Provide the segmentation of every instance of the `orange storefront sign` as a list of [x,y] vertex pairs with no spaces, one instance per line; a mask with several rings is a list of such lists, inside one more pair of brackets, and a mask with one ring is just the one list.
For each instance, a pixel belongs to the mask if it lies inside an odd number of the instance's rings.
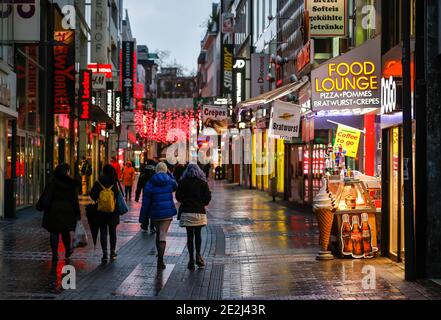
[[300,51],[297,55],[296,60],[296,66],[297,72],[301,72],[311,61],[311,41],[308,41],[307,43]]

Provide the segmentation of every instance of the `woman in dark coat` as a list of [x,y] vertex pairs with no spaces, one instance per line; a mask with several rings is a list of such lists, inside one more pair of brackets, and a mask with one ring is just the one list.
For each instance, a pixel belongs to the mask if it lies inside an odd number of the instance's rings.
[[37,210],[44,211],[43,222],[43,226],[50,234],[50,241],[53,257],[53,261],[58,261],[58,250],[59,238],[61,234],[65,250],[65,259],[70,258],[73,253],[73,249],[71,246],[71,239],[70,232],[75,231],[77,222],[81,220],[81,213],[78,198],[78,191],[80,187],[79,182],[70,177],[70,166],[67,164],[61,164],[56,169],[54,173],[54,177],[46,187],[36,206]]
[[205,174],[199,166],[195,164],[190,164],[184,173],[180,181],[176,194],[176,198],[181,204],[180,210],[181,214],[180,219],[180,226],[187,228],[187,247],[189,252],[190,260],[188,265],[188,269],[195,270],[194,243],[196,248],[196,263],[199,268],[205,268],[205,262],[201,255],[201,245],[202,241],[201,236],[201,231],[203,227],[207,225],[207,219],[205,207],[211,202],[211,192],[209,188]]
[[[108,252],[107,239],[109,234],[111,254],[109,259],[114,260],[117,258],[116,248],[117,242],[117,235],[116,231],[117,227],[120,223],[120,216],[117,210],[117,206],[116,205],[113,213],[97,212],[97,221],[99,225],[100,233],[100,241],[103,253],[102,262],[108,262]],[[103,175],[95,183],[90,194],[90,198],[94,201],[98,201],[101,191],[103,191],[103,186],[106,188],[112,188],[116,200],[120,188],[115,170],[112,165],[107,165],[103,167]]]

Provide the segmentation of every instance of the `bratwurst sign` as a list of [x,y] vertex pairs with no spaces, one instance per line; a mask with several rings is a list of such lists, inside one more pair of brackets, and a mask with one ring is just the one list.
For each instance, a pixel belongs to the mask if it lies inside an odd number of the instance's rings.
[[270,123],[269,136],[273,138],[279,139],[288,140],[299,137],[300,127],[301,114],[301,110],[300,106],[280,101],[275,101],[273,106]]
[[343,55],[329,61],[312,72],[312,105],[314,111],[334,109],[380,108],[381,104],[381,62],[380,39],[378,36],[376,39],[367,41],[365,44]]

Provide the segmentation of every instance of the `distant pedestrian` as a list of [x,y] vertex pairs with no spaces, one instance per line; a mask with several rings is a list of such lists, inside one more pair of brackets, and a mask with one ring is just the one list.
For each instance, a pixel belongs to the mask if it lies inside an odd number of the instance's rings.
[[[195,164],[190,164],[184,172],[179,184],[176,194],[176,198],[181,204],[179,209],[180,215],[179,219],[181,227],[185,227],[187,231],[187,246],[190,258],[188,265],[188,269],[193,270],[195,269],[195,261],[199,268],[205,268],[205,263],[201,253],[201,245],[202,241],[201,232],[202,228],[207,225],[207,217],[205,207],[211,202],[211,192],[208,185],[205,173],[201,170],[199,166]],[[196,248],[196,261],[194,255],[194,245]]]
[[43,226],[50,234],[50,243],[52,251],[52,258],[54,262],[58,261],[58,251],[59,237],[61,235],[65,250],[65,259],[70,258],[73,253],[73,249],[71,245],[71,237],[70,232],[74,232],[78,221],[81,221],[81,213],[78,198],[78,192],[80,185],[78,181],[70,177],[70,166],[67,164],[61,164],[55,169],[54,178],[48,184],[38,202],[36,207],[38,211],[44,211],[43,222]]
[[177,188],[177,183],[173,177],[168,171],[166,163],[159,163],[156,168],[156,173],[150,180],[144,188],[143,201],[140,215],[142,216],[149,217],[154,223],[156,230],[156,244],[158,255],[158,259],[157,266],[158,270],[162,270],[166,268],[164,261],[164,255],[166,248],[167,233],[174,216],[176,216],[177,212],[174,202],[173,195]]
[[123,170],[122,177],[122,181],[124,185],[125,189],[126,202],[127,201],[131,201],[132,193],[132,188],[135,178],[135,169],[134,169],[131,161],[127,161],[126,165]]
[[120,223],[120,216],[117,210],[116,201],[117,196],[120,189],[115,169],[110,165],[105,165],[103,168],[103,175],[95,182],[90,195],[91,199],[98,203],[97,212],[97,221],[99,225],[100,237],[100,241],[103,253],[102,262],[107,262],[108,258],[108,234],[110,239],[110,259],[114,261],[117,257],[116,249],[117,241],[117,233],[116,231],[117,227]]
[[[145,165],[144,169],[141,174],[138,180],[137,187],[135,195],[135,202],[139,202],[140,197],[143,192],[145,187],[150,180],[156,173],[156,162],[153,160],[148,160]],[[148,217],[144,216],[140,216],[139,221],[141,224],[141,228],[143,232],[147,232],[150,224],[150,232],[153,233],[156,231],[154,225]]]
[[120,179],[121,175],[121,168],[119,164],[119,163],[115,157],[112,157],[111,162],[112,163],[110,163],[115,170],[116,172],[116,176],[118,180]]
[[82,160],[81,167],[80,171],[82,179],[82,195],[87,196],[89,192],[90,177],[92,176],[92,166],[87,158],[83,156]]
[[177,164],[175,167],[174,172],[173,170],[173,175],[176,181],[179,181],[181,178],[183,174],[187,167],[182,164]]

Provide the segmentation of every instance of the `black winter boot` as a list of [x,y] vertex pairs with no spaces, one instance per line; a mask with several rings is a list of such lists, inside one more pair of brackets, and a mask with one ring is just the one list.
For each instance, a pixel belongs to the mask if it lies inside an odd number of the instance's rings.
[[158,270],[162,270],[166,269],[166,266],[164,262],[164,257],[166,246],[166,242],[164,241],[160,241],[158,244],[158,261],[157,268]]

